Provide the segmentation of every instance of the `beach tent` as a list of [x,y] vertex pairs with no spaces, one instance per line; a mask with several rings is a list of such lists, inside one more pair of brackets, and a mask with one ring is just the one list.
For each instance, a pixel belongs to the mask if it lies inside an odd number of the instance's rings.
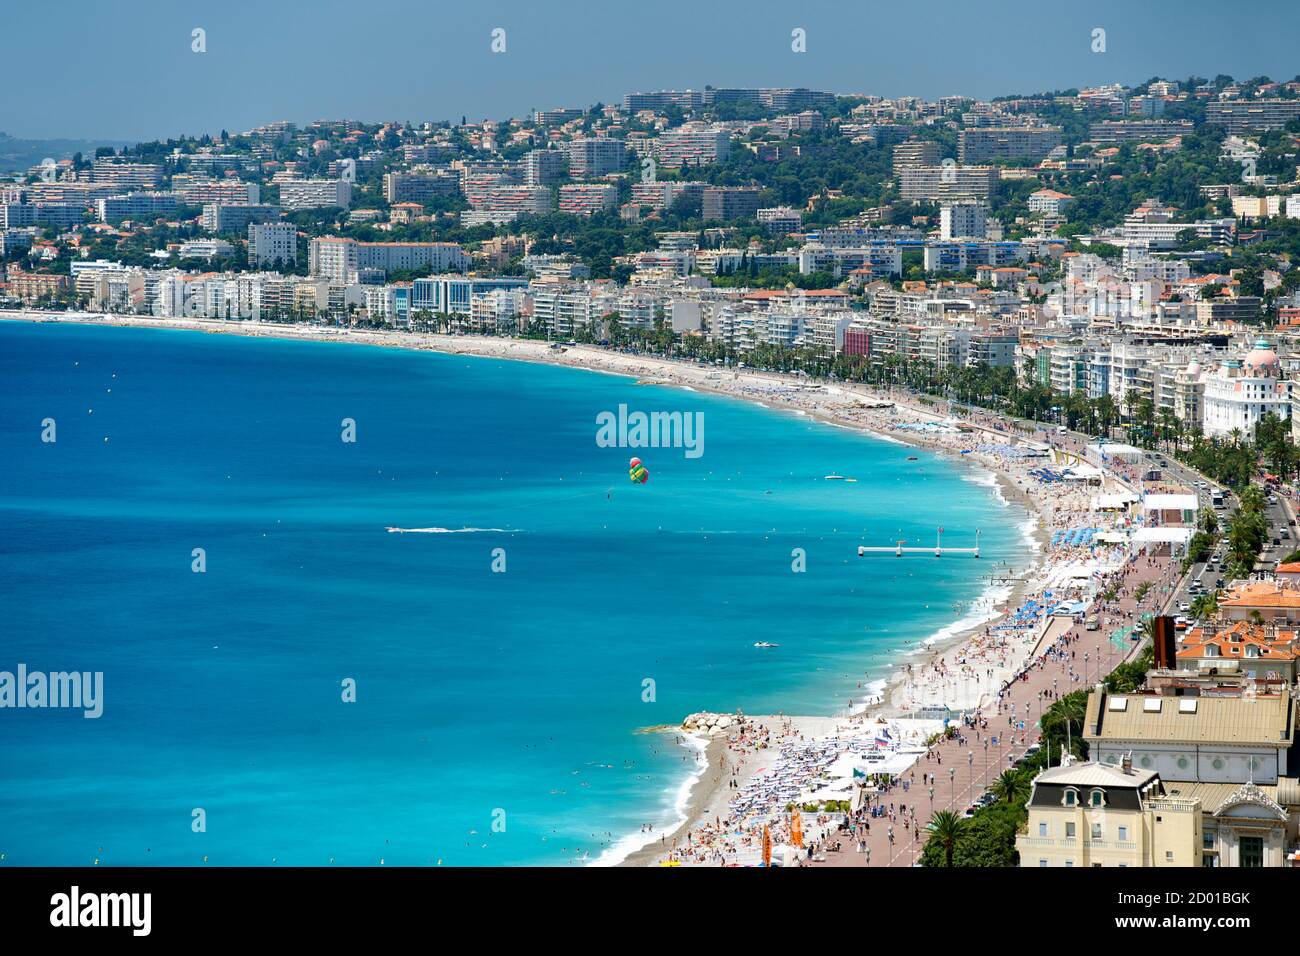
[[1064,470],[1063,475],[1066,480],[1077,481],[1092,481],[1101,479],[1103,472],[1101,469],[1091,465],[1083,464],[1074,464]]
[[1141,528],[1136,530],[1133,537],[1134,542],[1138,544],[1167,543],[1185,544],[1192,536],[1195,529],[1191,528],[1161,526],[1163,527]]
[[1103,442],[1087,446],[1088,456],[1104,461],[1110,459],[1117,459],[1131,463],[1135,463],[1141,460],[1144,454],[1142,450],[1128,444]]
[[1092,510],[1123,510],[1133,502],[1139,500],[1137,495],[1129,492],[1099,494],[1092,497]]
[[1050,610],[1050,614],[1056,616],[1064,615],[1072,617],[1085,612],[1087,608],[1086,603],[1081,601],[1062,601]]
[[1198,507],[1198,498],[1195,494],[1175,493],[1155,493],[1145,495],[1142,501],[1142,509],[1146,511],[1196,511]]
[[1100,543],[1109,544],[1122,544],[1126,542],[1127,536],[1119,532],[1107,531],[1096,534],[1094,540]]

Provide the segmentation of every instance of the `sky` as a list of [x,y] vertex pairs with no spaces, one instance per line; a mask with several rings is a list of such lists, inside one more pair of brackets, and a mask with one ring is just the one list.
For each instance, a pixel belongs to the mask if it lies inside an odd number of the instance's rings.
[[[503,119],[539,108],[615,103],[628,91],[719,86],[804,86],[838,93],[993,96],[1188,75],[1292,79],[1300,68],[1295,52],[1300,6],[1295,0],[1256,0],[1239,5],[1216,0],[982,0],[746,0],[258,0],[61,0],[57,3],[14,3],[2,12],[6,90],[0,98],[0,130],[21,138],[65,137],[142,140],[243,130],[273,120],[357,119],[402,121]],[[804,30],[807,52],[792,51],[792,30]],[[493,30],[504,30],[504,52],[492,52]],[[207,52],[193,52],[195,29],[203,30]],[[1105,52],[1093,52],[1096,29],[1105,30]]]

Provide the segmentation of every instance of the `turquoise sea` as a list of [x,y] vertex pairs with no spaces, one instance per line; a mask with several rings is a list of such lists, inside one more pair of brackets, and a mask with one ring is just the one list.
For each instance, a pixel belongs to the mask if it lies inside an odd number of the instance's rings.
[[[568,865],[593,859],[646,823],[668,824],[693,761],[667,734],[644,731],[702,709],[798,713],[841,712],[911,647],[970,613],[994,561],[1026,562],[1022,512],[1002,502],[974,470],[948,459],[749,403],[579,370],[345,344],[277,341],[176,331],[3,322],[0,341],[0,670],[104,672],[103,717],[86,720],[78,710],[0,709],[0,850],[6,864],[208,864]],[[619,408],[704,414],[704,452],[597,447],[596,416]],[[858,544],[931,543],[940,524],[946,545],[970,545],[979,527],[985,558],[857,558]],[[651,472],[644,486],[627,479],[632,454]],[[57,441],[41,441],[45,418],[55,419]],[[341,440],[343,419],[355,420],[356,442]],[[806,553],[806,572],[792,571],[794,548]],[[456,531],[397,534],[387,527]],[[191,570],[200,547],[207,570]]]

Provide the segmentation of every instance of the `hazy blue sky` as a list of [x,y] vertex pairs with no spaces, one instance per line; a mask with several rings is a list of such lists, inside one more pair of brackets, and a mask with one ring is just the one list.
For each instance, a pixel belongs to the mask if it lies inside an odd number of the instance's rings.
[[[6,87],[0,98],[0,130],[22,137],[152,138],[246,128],[275,119],[433,120],[519,116],[533,108],[618,101],[627,90],[722,86],[805,86],[843,92],[928,96],[958,93],[982,97],[1189,74],[1290,79],[1299,71],[1300,0],[1146,0],[1073,2],[1017,0],[802,0],[796,3],[725,0],[531,0],[295,0],[63,0],[6,4],[3,14]],[[1096,26],[1106,29],[1107,52],[1091,52],[1091,33]],[[191,53],[191,30],[206,29],[207,53]],[[791,30],[807,30],[807,53],[791,52]],[[506,29],[507,52],[491,53],[490,32]]]

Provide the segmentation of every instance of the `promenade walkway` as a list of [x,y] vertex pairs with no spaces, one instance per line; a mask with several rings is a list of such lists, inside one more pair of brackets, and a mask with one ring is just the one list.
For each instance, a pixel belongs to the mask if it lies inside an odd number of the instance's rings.
[[[934,813],[945,809],[961,814],[1029,746],[1038,742],[1037,720],[1056,698],[1077,690],[1088,689],[1137,650],[1138,641],[1127,642],[1122,648],[1109,638],[1120,627],[1135,624],[1143,613],[1160,611],[1178,574],[1178,564],[1169,558],[1135,555],[1117,575],[1118,596],[1111,604],[1097,603],[1088,612],[1100,616],[1100,630],[1088,632],[1081,624],[1072,627],[1054,643],[1044,642],[1021,678],[1011,683],[998,702],[981,712],[975,727],[959,727],[959,737],[940,742],[888,792],[872,796],[871,803],[879,806],[885,816],[863,816],[852,832],[833,833],[814,849],[814,866],[909,866],[917,863],[927,835],[925,828]],[[1143,602],[1136,601],[1135,592],[1145,581],[1152,584]],[[865,851],[858,851],[858,839],[865,839]]]

